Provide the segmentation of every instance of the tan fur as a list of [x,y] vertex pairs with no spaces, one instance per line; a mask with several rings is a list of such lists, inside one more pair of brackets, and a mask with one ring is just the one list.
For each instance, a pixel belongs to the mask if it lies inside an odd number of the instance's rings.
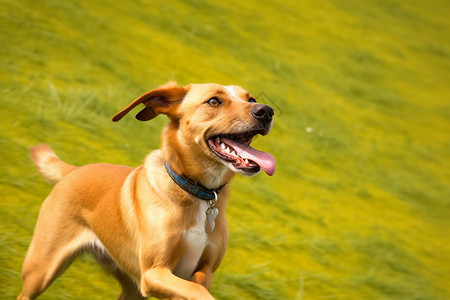
[[66,163],[60,160],[50,147],[44,144],[39,145],[30,149],[30,153],[35,164],[41,174],[45,179],[51,183],[55,183],[76,167],[72,165]]
[[[143,103],[146,107],[137,115],[140,120],[149,120],[161,113],[168,115],[171,121],[163,131],[161,149],[150,152],[142,166],[135,168],[105,164],[97,164],[75,167],[60,160],[48,146],[41,145],[31,150],[33,159],[39,171],[47,180],[57,183],[42,206],[32,241],[23,266],[24,288],[18,299],[34,299],[44,291],[56,277],[63,273],[77,255],[84,251],[92,251],[99,261],[122,285],[121,299],[144,299],[151,296],[167,299],[214,299],[208,291],[211,286],[213,273],[222,261],[228,242],[228,228],[225,213],[229,191],[229,184],[222,189],[216,207],[220,210],[213,233],[205,231],[204,220],[205,202],[188,194],[173,182],[164,169],[164,160],[168,161],[177,173],[182,173],[210,188],[216,188],[230,181],[234,173],[216,159],[207,146],[205,138],[214,134],[255,127],[255,121],[251,114],[253,103],[248,102],[250,95],[243,88],[235,87],[236,95],[230,95],[223,86],[215,84],[193,85],[181,87],[174,83],[169,83],[141,96],[114,117],[116,122],[137,105]],[[217,95],[225,100],[222,110],[214,110],[204,102]]]

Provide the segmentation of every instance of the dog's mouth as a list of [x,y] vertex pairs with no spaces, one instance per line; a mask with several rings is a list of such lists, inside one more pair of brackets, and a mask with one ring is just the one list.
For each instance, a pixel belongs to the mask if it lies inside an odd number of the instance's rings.
[[276,166],[275,159],[271,154],[251,148],[250,144],[255,136],[262,132],[256,131],[249,131],[236,134],[222,134],[213,136],[207,139],[207,143],[212,152],[221,160],[231,164],[236,170],[249,175],[257,174],[261,169],[270,176],[274,174]]

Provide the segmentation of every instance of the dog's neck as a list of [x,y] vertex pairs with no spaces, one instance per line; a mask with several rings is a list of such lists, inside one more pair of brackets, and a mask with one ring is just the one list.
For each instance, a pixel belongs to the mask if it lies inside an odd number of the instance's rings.
[[177,174],[166,160],[164,163],[167,173],[178,186],[193,196],[207,201],[212,201],[217,200],[218,195],[222,189],[225,185],[225,184],[221,186],[216,189],[209,189],[199,183],[194,181],[188,177],[183,174]]
[[162,152],[166,155],[164,158],[172,167],[177,174],[182,174],[185,176],[209,189],[216,189],[230,181],[234,174],[226,166],[215,163],[211,164],[206,161],[199,163],[199,161],[192,157],[181,156],[175,152],[170,153],[166,150]]

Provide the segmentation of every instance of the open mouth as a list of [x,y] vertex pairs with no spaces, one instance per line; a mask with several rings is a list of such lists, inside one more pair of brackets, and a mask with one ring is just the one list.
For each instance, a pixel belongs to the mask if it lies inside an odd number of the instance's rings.
[[261,169],[271,177],[275,171],[275,160],[271,154],[251,148],[250,144],[255,136],[261,132],[257,131],[249,131],[236,134],[223,134],[214,136],[207,139],[207,143],[212,152],[220,159],[231,164],[234,168],[243,173],[252,174],[258,173]]

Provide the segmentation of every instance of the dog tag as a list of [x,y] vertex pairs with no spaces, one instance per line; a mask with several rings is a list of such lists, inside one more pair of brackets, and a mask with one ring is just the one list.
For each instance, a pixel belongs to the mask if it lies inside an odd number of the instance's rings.
[[215,220],[219,212],[219,211],[217,208],[213,207],[209,207],[206,212],[207,220],[209,224],[211,232],[213,232],[213,231],[215,227]]

